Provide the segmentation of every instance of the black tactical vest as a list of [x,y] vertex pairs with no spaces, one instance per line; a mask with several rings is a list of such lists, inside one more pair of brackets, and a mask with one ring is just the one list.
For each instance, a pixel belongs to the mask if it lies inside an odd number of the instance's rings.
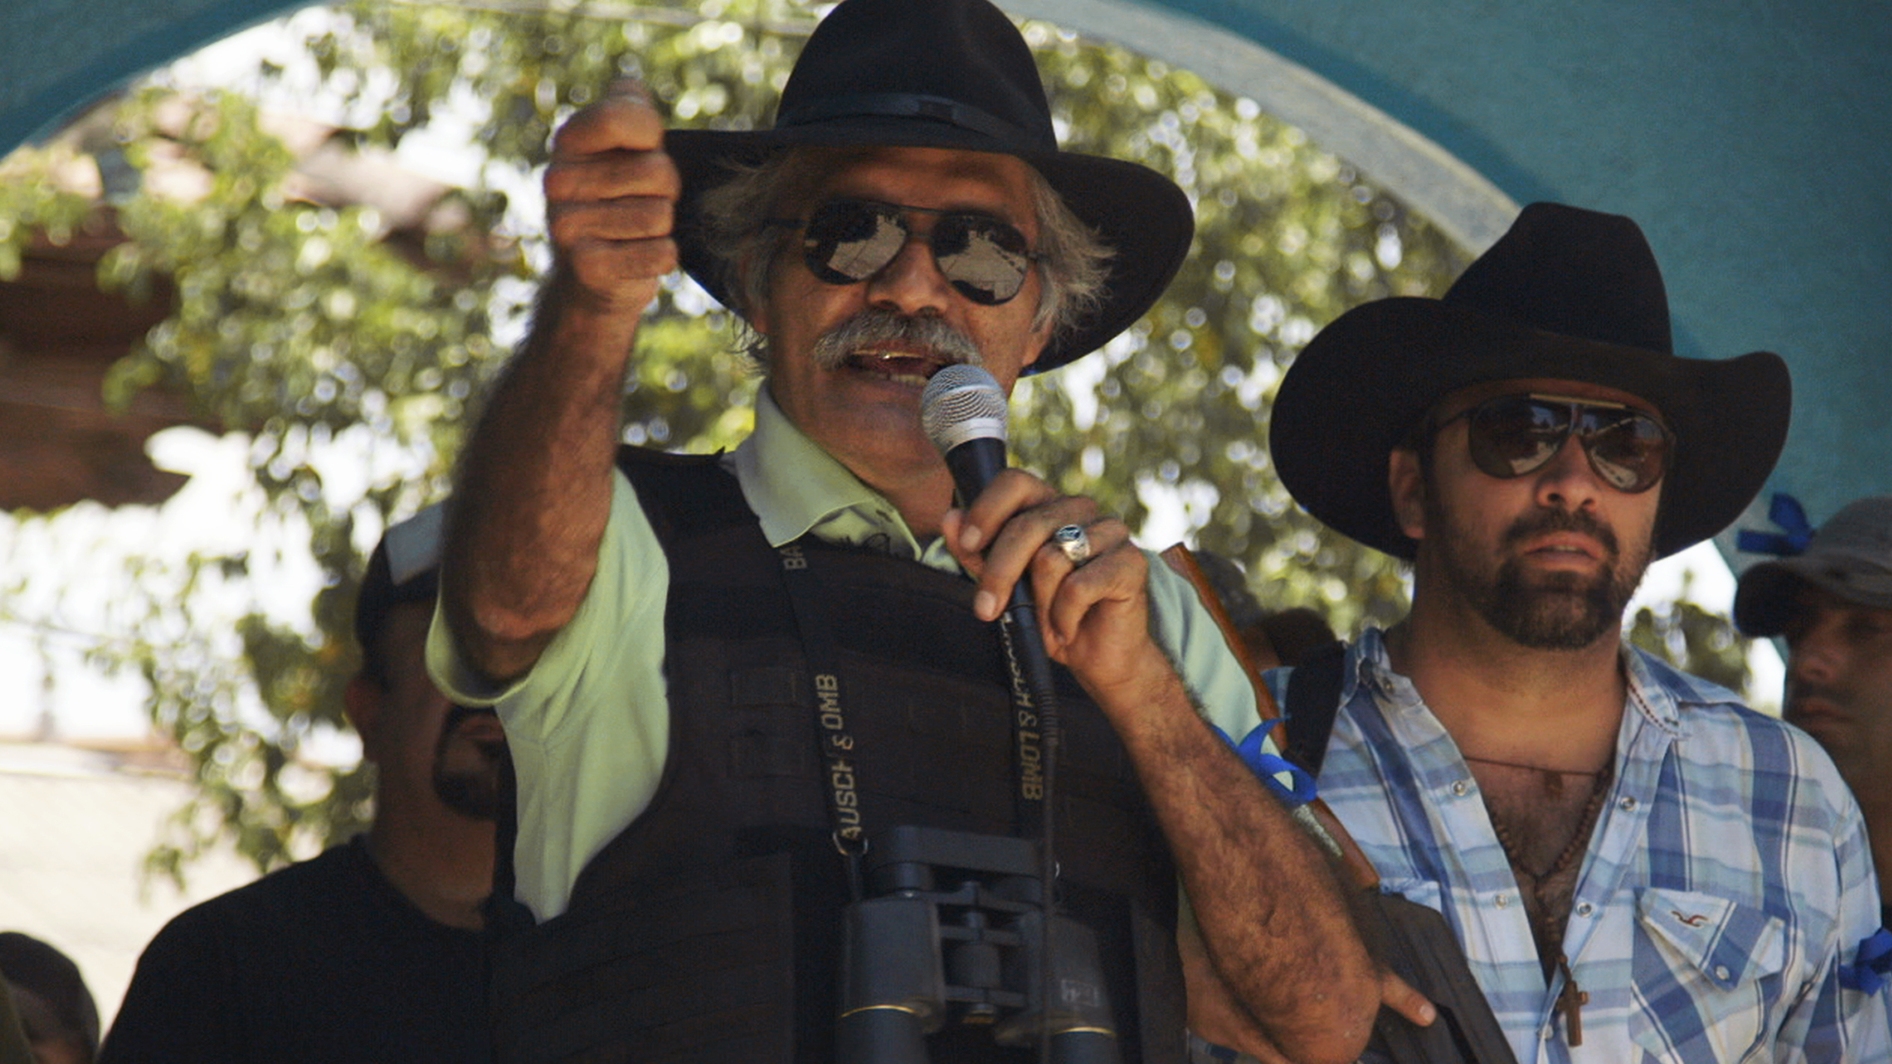
[[[814,1064],[832,1059],[842,909],[848,897],[845,864],[833,844],[807,665],[776,552],[768,545],[735,480],[711,458],[670,456],[626,448],[620,459],[666,551],[671,581],[665,624],[670,743],[664,775],[650,806],[583,869],[564,914],[499,944],[495,959],[496,1059],[500,1061],[748,1062]],[[910,824],[989,834],[1030,834],[1015,800],[1012,707],[997,627],[973,617],[971,582],[907,560],[804,540],[801,546],[825,591],[856,742],[860,809],[868,830]],[[1178,889],[1174,868],[1124,751],[1105,718],[1059,668],[1065,724],[1057,796],[1061,909],[1096,931],[1127,1064],[1174,1064],[1183,1058],[1184,995],[1173,937]],[[933,1038],[931,1061],[1031,1061],[1034,1052],[998,1048],[978,1029]]]

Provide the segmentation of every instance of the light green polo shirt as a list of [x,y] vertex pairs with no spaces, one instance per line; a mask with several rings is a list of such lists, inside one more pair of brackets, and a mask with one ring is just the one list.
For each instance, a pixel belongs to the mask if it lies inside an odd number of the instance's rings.
[[[496,706],[506,729],[518,780],[517,896],[543,921],[564,911],[575,879],[593,856],[646,809],[661,778],[667,751],[669,712],[663,671],[667,565],[660,545],[627,479],[616,473],[612,506],[595,577],[579,610],[528,673],[500,689],[481,682],[458,656],[438,611],[429,635],[427,661],[437,683],[458,703]],[[810,534],[829,542],[861,546],[871,539],[889,552],[947,572],[962,571],[938,537],[920,544],[893,507],[790,423],[763,388],[757,399],[755,432],[722,461],[734,473],[770,544],[776,547]],[[1191,586],[1151,554],[1149,586],[1154,632],[1205,718],[1239,740],[1258,724],[1254,691]]]

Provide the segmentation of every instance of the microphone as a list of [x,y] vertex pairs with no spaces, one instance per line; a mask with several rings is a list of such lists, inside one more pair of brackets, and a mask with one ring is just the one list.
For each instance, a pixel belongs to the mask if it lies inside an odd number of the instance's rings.
[[[962,504],[968,505],[1007,467],[1007,397],[991,374],[978,366],[955,364],[938,370],[929,380],[920,399],[923,430],[944,456]],[[1036,700],[1041,730],[1046,740],[1046,762],[1049,769],[1059,735],[1058,706],[1050,659],[1044,644],[1027,579],[1023,576],[1013,584],[1010,601],[1000,618],[1015,683],[1022,683]]]
[[929,379],[921,397],[921,417],[925,433],[943,455],[952,474],[962,505],[969,505],[1007,465],[1008,409],[1006,396],[990,373],[977,366],[957,364],[942,368]]
[[[950,471],[962,506],[969,506],[1007,466],[1008,404],[1005,394],[989,372],[978,366],[955,364],[939,369],[929,380],[921,396],[921,420],[926,435],[941,452]],[[1035,608],[1024,579],[1014,584],[1006,613],[1013,622],[1029,627],[1036,641]]]

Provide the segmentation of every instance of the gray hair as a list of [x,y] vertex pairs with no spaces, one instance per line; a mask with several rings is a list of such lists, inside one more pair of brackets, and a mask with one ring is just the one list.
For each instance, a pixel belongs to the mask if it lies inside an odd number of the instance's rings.
[[[780,152],[758,163],[730,165],[731,178],[702,194],[700,209],[705,247],[715,257],[722,285],[744,322],[740,347],[761,362],[766,352],[766,339],[748,328],[746,318],[765,300],[774,264],[790,234],[788,227],[768,224],[800,208],[822,176],[868,149],[830,149],[799,147]],[[1102,307],[1112,249],[1066,206],[1062,198],[1035,168],[1027,167],[1032,204],[1038,227],[1038,266],[1043,284],[1032,328],[1053,327],[1055,333],[1069,331]]]

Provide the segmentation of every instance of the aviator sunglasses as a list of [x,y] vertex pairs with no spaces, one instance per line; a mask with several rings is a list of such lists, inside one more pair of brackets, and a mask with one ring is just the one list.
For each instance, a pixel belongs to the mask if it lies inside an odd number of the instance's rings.
[[1596,476],[1619,491],[1630,494],[1644,492],[1662,479],[1672,458],[1674,435],[1654,416],[1618,403],[1553,395],[1525,394],[1496,397],[1436,423],[1434,433],[1460,418],[1467,419],[1470,456],[1480,471],[1502,480],[1526,475],[1547,465],[1571,435],[1576,435]]
[[838,286],[870,280],[898,256],[912,235],[906,216],[919,213],[937,218],[925,237],[937,269],[961,295],[980,305],[1000,305],[1018,295],[1031,264],[1039,259],[1019,229],[993,216],[977,212],[928,209],[857,199],[833,199],[819,206],[806,221],[770,220],[767,225],[801,229],[803,257],[810,271],[821,281]]

